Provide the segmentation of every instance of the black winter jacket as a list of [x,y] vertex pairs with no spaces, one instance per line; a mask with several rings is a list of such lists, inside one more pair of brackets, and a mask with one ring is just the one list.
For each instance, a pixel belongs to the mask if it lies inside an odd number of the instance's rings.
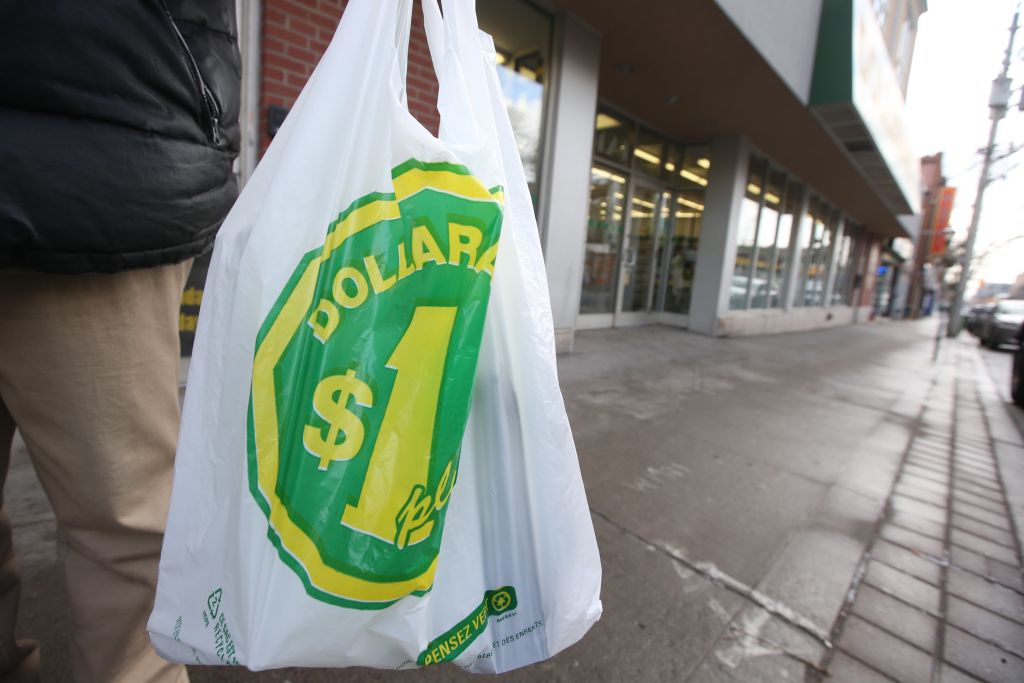
[[0,267],[16,266],[58,273],[110,272],[179,262],[207,250],[238,192],[232,165],[239,148],[240,62],[233,0],[0,0]]

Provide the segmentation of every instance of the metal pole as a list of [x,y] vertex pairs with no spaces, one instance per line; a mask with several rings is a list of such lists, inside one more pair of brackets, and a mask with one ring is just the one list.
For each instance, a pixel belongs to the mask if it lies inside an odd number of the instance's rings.
[[[1008,102],[1000,107],[990,99],[991,116],[992,120],[988,142],[984,150],[984,156],[972,218],[968,233],[960,276],[956,286],[954,302],[950,308],[947,336],[953,338],[958,334],[961,322],[960,311],[963,305],[965,289],[971,273],[971,262],[980,219],[984,193],[989,181],[989,170],[993,156],[998,124],[1005,114]],[[1007,47],[1000,76],[996,81],[1007,78],[1011,60],[1014,38],[1018,27],[1019,9],[1014,15]]]

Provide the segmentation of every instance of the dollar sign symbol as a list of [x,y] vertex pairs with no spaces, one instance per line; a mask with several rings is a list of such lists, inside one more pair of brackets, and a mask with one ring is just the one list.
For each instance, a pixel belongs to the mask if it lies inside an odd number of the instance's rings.
[[[325,435],[321,427],[309,424],[304,427],[303,443],[308,453],[320,459],[319,470],[326,470],[332,460],[346,461],[354,457],[361,447],[364,437],[364,427],[359,418],[346,407],[351,397],[357,405],[368,408],[372,406],[373,395],[368,385],[356,377],[355,371],[350,369],[343,375],[332,375],[321,380],[314,391],[312,402],[315,413],[328,423]],[[344,440],[338,444],[339,433],[344,434]]]

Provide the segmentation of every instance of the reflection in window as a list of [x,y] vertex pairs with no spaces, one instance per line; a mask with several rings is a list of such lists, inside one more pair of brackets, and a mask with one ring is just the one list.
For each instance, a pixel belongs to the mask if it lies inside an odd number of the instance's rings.
[[630,161],[630,150],[633,144],[632,138],[633,128],[630,122],[621,119],[616,115],[603,110],[598,112],[595,123],[595,154],[612,161],[628,165]]
[[842,237],[837,241],[839,252],[836,267],[836,273],[830,305],[849,305],[853,276],[853,253],[855,244],[853,235],[855,231],[851,226],[845,226]]
[[614,311],[618,268],[618,252],[623,229],[626,185],[626,177],[604,167],[594,166],[591,170],[591,186],[580,313],[610,313]]
[[665,156],[663,139],[658,135],[650,131],[639,129],[637,142],[633,152],[634,160],[634,167],[641,172],[656,176],[661,173],[663,157]]
[[838,212],[818,197],[812,197],[809,203],[807,218],[809,228],[801,257],[800,281],[794,301],[795,306],[826,306],[825,295],[831,262],[833,244],[835,240],[838,220]]
[[748,307],[748,298],[752,291],[757,289],[757,284],[752,282],[754,271],[753,259],[756,246],[755,242],[757,235],[762,191],[768,164],[762,159],[752,157],[749,165],[746,191],[740,209],[736,259],[730,292],[730,309],[744,309]]
[[704,189],[691,188],[680,191],[675,199],[675,205],[667,217],[667,233],[669,241],[666,265],[664,269],[667,274],[663,288],[659,288],[659,299],[658,309],[671,313],[688,314],[691,299],[704,204]]
[[493,36],[497,55],[499,81],[535,207],[539,196],[539,176],[544,125],[544,100],[550,54],[552,18],[526,2],[503,0],[478,0],[477,7],[480,26]]

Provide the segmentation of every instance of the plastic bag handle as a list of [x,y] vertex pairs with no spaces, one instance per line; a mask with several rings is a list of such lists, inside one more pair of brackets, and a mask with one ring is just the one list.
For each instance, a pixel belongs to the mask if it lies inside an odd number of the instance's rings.
[[424,28],[432,61],[435,69],[435,73],[439,76],[446,50],[447,43],[445,22],[436,0],[421,0],[421,4],[424,21]]
[[411,30],[412,13],[414,0],[398,0],[396,11],[396,22],[395,45],[400,73],[399,99],[404,105],[407,100],[406,86],[407,80],[408,58]]

